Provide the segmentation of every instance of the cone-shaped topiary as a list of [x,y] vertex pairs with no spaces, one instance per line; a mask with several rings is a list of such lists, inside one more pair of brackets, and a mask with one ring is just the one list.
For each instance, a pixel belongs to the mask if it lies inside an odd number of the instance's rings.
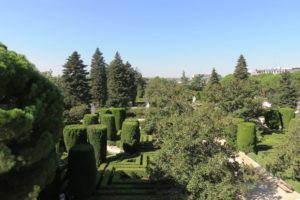
[[98,120],[98,115],[96,114],[86,114],[85,116],[84,114],[83,123],[85,125],[97,124],[99,123]]
[[70,192],[78,199],[84,199],[88,197],[92,193],[95,188],[96,184],[96,163],[94,155],[94,150],[91,144],[80,144],[72,147],[69,152],[68,159],[68,170],[69,188]]
[[121,134],[121,140],[123,144],[123,147],[124,151],[128,153],[132,153],[136,151],[137,150],[136,147],[140,140],[140,135],[139,124],[138,120],[130,119],[130,120],[128,119],[123,122]]
[[125,108],[112,108],[110,109],[115,118],[115,120],[116,130],[118,131],[122,129],[122,124],[126,117],[126,113]]
[[107,140],[115,141],[117,139],[116,135],[115,120],[114,116],[111,114],[105,114],[103,117],[103,123],[101,123],[107,127]]
[[8,50],[5,45],[0,44],[0,193],[1,199],[26,199],[29,193],[38,188],[41,190],[49,183],[53,180],[57,165],[55,153],[55,145],[60,137],[62,132],[63,124],[62,114],[63,110],[63,100],[58,88],[42,75],[36,69],[24,56]]
[[95,152],[95,156],[96,164],[98,165],[106,160],[107,146],[107,130],[106,126],[102,125],[89,125],[87,128],[87,135],[89,143],[93,146]]
[[280,113],[279,112],[278,110],[268,110],[265,114],[265,122],[268,127],[272,129],[279,129],[280,126],[282,126]]
[[66,125],[63,131],[64,140],[67,151],[69,151],[74,145],[78,144],[82,144],[87,143],[87,139],[86,126],[84,125],[68,125],[67,127]]
[[97,111],[99,112],[100,122],[102,125],[103,123],[103,119],[105,114],[112,114],[109,108],[98,108]]
[[294,109],[290,108],[280,108],[279,110],[280,116],[281,114],[282,124],[284,129],[288,129],[290,121],[295,117],[295,114]]
[[245,152],[246,153],[253,152],[255,151],[256,143],[256,126],[254,123],[248,122],[238,123],[237,138],[237,143],[238,149]]

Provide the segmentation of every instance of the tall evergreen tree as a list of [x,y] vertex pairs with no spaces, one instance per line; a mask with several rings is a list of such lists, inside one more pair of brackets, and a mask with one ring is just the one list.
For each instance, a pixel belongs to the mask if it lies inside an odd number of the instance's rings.
[[239,55],[241,56],[239,57],[237,65],[234,72],[234,77],[239,80],[243,80],[248,78],[249,76],[248,70],[247,67],[246,61],[243,55]]
[[125,86],[127,90],[127,93],[128,97],[132,103],[135,103],[135,101],[137,94],[137,86],[136,75],[136,71],[132,68],[130,63],[128,62],[126,62],[124,66],[125,70],[125,81],[124,79]]
[[213,68],[210,78],[208,82],[208,86],[209,85],[219,84],[219,76],[216,71],[215,68]]
[[139,69],[135,69],[135,79],[137,87],[137,96],[138,98],[142,98],[144,95],[145,91],[146,81],[143,77],[142,74],[137,70]]
[[90,91],[92,99],[92,102],[101,107],[105,106],[107,99],[107,84],[106,69],[106,65],[103,57],[101,52],[100,52],[99,48],[97,48],[93,56],[91,64],[90,78],[91,80],[91,91]]
[[82,59],[81,61],[80,56],[75,50],[64,65],[63,68],[63,73],[62,78],[64,83],[65,89],[65,105],[67,109],[80,104],[89,104],[89,88],[87,76],[88,72],[86,70],[86,65],[84,65]]
[[107,104],[110,106],[119,106],[121,107],[128,106],[130,99],[128,95],[128,90],[126,86],[124,75],[126,74],[126,71],[122,60],[118,52],[117,52],[114,59],[110,64],[108,68],[108,83],[107,81],[108,89],[108,100]]

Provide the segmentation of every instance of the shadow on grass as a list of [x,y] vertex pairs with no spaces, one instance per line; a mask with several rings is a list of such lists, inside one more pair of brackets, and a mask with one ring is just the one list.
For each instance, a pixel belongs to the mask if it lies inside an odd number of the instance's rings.
[[267,151],[273,148],[271,147],[273,146],[262,144],[260,144],[256,146],[256,152],[263,151]]

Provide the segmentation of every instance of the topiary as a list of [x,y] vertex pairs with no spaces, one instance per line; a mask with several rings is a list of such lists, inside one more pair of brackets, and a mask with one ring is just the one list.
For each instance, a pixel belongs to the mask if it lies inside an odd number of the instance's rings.
[[54,152],[55,145],[60,137],[62,132],[63,122],[62,114],[63,110],[63,100],[58,88],[36,70],[36,69],[24,56],[8,50],[6,46],[1,44],[0,47],[0,142],[0,189],[1,199],[24,199],[28,197],[29,193],[36,189],[42,190],[45,186],[53,180],[57,165],[56,156]]
[[116,130],[118,131],[122,129],[122,124],[126,117],[126,112],[125,108],[112,108],[110,109],[115,118],[115,120]]
[[105,114],[103,117],[103,123],[101,123],[107,127],[107,140],[115,141],[117,139],[116,134],[115,123],[115,119],[113,115],[111,114]]
[[278,110],[268,110],[267,112],[266,110],[265,117],[265,122],[267,126],[271,129],[279,129],[281,125],[282,126],[281,122],[281,118],[280,114]]
[[95,188],[96,184],[96,164],[93,147],[89,144],[80,144],[72,147],[69,152],[68,159],[68,170],[69,190],[74,196],[79,199],[84,199],[88,197],[92,193]]
[[236,126],[238,126],[237,133],[237,145],[238,149],[245,152],[245,153],[254,152],[256,147],[256,127],[254,123],[248,122],[242,122],[244,123],[240,123]]
[[82,123],[80,121],[83,119],[84,115],[89,113],[90,111],[89,106],[84,104],[76,106],[72,107],[70,110],[67,110],[64,112],[65,124],[78,124]]
[[131,119],[130,120],[126,120],[123,122],[121,134],[121,140],[123,144],[123,148],[125,152],[130,153],[132,153],[136,151],[137,149],[137,147],[136,147],[140,140],[140,136],[139,123],[137,120]]
[[83,120],[83,124],[85,125],[96,124],[100,123],[98,121],[98,115],[96,114],[85,114]]
[[72,147],[77,144],[83,144],[87,142],[87,137],[86,126],[84,125],[66,125],[63,131],[64,143],[65,141],[66,150],[69,151],[71,147]]
[[103,123],[103,118],[105,114],[112,114],[112,113],[109,108],[98,108],[97,110],[99,114],[100,118],[100,122]]
[[87,128],[87,135],[89,143],[93,146],[95,152],[95,156],[96,164],[98,165],[106,161],[107,145],[107,130],[106,126],[102,125],[89,125]]
[[280,116],[281,114],[282,124],[284,129],[288,129],[290,121],[295,117],[295,114],[294,109],[290,108],[280,108],[279,110]]

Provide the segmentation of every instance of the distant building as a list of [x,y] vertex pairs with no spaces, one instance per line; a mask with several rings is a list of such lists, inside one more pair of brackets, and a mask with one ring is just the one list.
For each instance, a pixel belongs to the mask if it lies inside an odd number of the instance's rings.
[[300,71],[300,68],[299,67],[291,68],[286,68],[278,67],[280,68],[275,68],[259,69],[255,69],[255,70],[251,72],[251,75],[269,74],[281,74],[285,72],[291,72],[291,73],[293,72]]

